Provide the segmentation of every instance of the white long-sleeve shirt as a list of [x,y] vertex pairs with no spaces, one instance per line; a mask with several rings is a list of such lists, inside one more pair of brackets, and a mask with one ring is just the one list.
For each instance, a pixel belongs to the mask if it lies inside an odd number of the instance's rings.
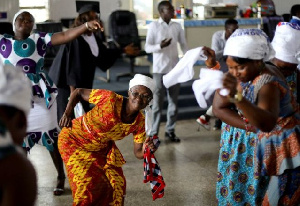
[[226,42],[225,35],[225,30],[221,30],[214,33],[212,37],[212,42],[211,47],[215,52],[217,61],[219,61],[221,67],[221,71],[225,72],[229,69],[228,68],[225,61],[223,59],[223,53],[225,46]]
[[[171,20],[168,24],[160,18],[158,19],[160,20],[151,22],[148,29],[147,34],[145,48],[146,53],[153,53],[153,73],[159,73],[166,74],[174,68],[178,61],[178,54],[177,43],[179,43],[182,51],[184,54],[187,50],[187,45],[185,37],[184,30],[182,29],[180,24]],[[162,48],[160,46],[161,41],[165,39],[170,39],[168,38],[172,38],[171,43],[169,46]]]

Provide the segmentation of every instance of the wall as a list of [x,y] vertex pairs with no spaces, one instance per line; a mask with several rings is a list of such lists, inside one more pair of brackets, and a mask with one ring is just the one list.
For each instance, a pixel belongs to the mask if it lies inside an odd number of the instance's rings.
[[300,4],[300,1],[298,0],[288,0],[284,1],[280,0],[273,0],[274,4],[275,2],[276,12],[279,16],[280,15],[287,13],[290,13],[290,8],[295,4]]
[[15,13],[17,13],[19,10],[19,0],[0,0],[0,11],[3,12],[5,11],[8,12],[8,21],[12,21]]
[[[49,0],[50,15],[50,19],[57,21],[60,21],[61,18],[75,18],[78,14],[76,13],[75,0],[62,0],[64,1],[58,0]],[[106,27],[108,19],[109,16],[112,11],[119,9],[124,9],[128,10],[130,7],[130,0],[110,0],[108,1],[100,0],[100,5],[101,19],[103,20],[105,27]]]
[[[76,17],[75,0],[49,0],[50,18],[58,22],[61,18],[71,18]],[[108,17],[111,12],[117,9],[125,9],[130,10],[132,7],[131,0],[100,0],[101,8],[100,7],[101,13],[101,17],[106,24]],[[14,15],[19,9],[19,0],[0,0],[0,11],[8,11],[8,21],[12,21]],[[286,13],[289,13],[291,6],[295,4],[299,4],[299,0],[289,0],[285,1],[279,0],[273,0],[276,6],[276,10],[279,15]],[[210,0],[211,3],[218,3],[222,2],[227,3],[233,2],[234,3],[238,3],[240,8],[243,8],[251,4],[252,0]],[[154,1],[160,1],[156,0]]]

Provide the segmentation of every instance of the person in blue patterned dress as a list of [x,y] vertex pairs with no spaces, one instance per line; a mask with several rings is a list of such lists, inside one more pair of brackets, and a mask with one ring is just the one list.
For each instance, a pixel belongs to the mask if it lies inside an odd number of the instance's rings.
[[22,143],[23,138],[26,133],[26,128],[27,124],[26,117],[31,106],[31,88],[29,80],[24,75],[21,71],[18,71],[7,66],[3,66],[0,61],[0,169],[0,205],[20,205],[33,206],[37,195],[37,185],[36,174],[33,166],[26,157],[24,152],[21,147],[15,144],[14,141]]
[[54,195],[61,195],[64,191],[65,174],[64,172],[63,163],[57,147],[57,140],[59,131],[60,131],[57,120],[57,105],[56,101],[57,91],[56,85],[52,81],[43,69],[45,52],[47,47],[66,43],[76,38],[80,35],[87,31],[94,31],[102,28],[97,21],[91,21],[75,28],[73,28],[63,32],[53,33],[48,33],[40,32],[32,33],[35,19],[29,12],[21,11],[16,13],[12,22],[15,35],[0,35],[0,58],[3,63],[15,66],[20,67],[25,74],[30,80],[32,84],[32,107],[28,116],[28,125],[26,138],[24,140],[23,146],[28,151],[36,144],[40,144],[46,147],[50,153],[58,173],[57,181],[57,185],[54,191]]
[[[229,39],[224,50],[229,71],[224,77],[223,85],[229,92],[228,96],[222,96],[219,89],[216,93],[213,104],[214,114],[223,121],[218,166],[218,178],[216,188],[216,194],[219,205],[266,205],[275,203],[281,205],[292,205],[300,201],[299,197],[300,177],[300,159],[300,118],[292,103],[292,95],[283,75],[273,66],[264,64],[264,60],[269,59],[272,50],[267,35],[259,29],[238,29]],[[277,191],[273,190],[275,195],[268,199],[265,196],[271,177],[284,177],[286,174],[288,178],[283,181],[279,181],[277,185]]]

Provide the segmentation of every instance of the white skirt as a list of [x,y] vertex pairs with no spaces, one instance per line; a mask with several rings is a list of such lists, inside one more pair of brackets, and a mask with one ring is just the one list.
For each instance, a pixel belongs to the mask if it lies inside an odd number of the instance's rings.
[[26,147],[28,151],[36,144],[44,145],[49,151],[53,151],[54,144],[57,144],[58,136],[60,129],[58,125],[57,118],[57,102],[55,101],[49,109],[46,106],[45,99],[34,96],[33,99],[33,108],[31,109],[27,118],[28,124],[27,131],[27,135],[24,140],[23,147]]

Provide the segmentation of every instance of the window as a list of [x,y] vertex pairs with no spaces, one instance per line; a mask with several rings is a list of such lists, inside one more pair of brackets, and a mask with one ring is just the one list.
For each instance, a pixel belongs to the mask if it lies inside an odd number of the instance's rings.
[[43,22],[49,19],[48,0],[19,0],[19,6],[21,10],[25,10],[31,13],[34,17],[36,22]]

